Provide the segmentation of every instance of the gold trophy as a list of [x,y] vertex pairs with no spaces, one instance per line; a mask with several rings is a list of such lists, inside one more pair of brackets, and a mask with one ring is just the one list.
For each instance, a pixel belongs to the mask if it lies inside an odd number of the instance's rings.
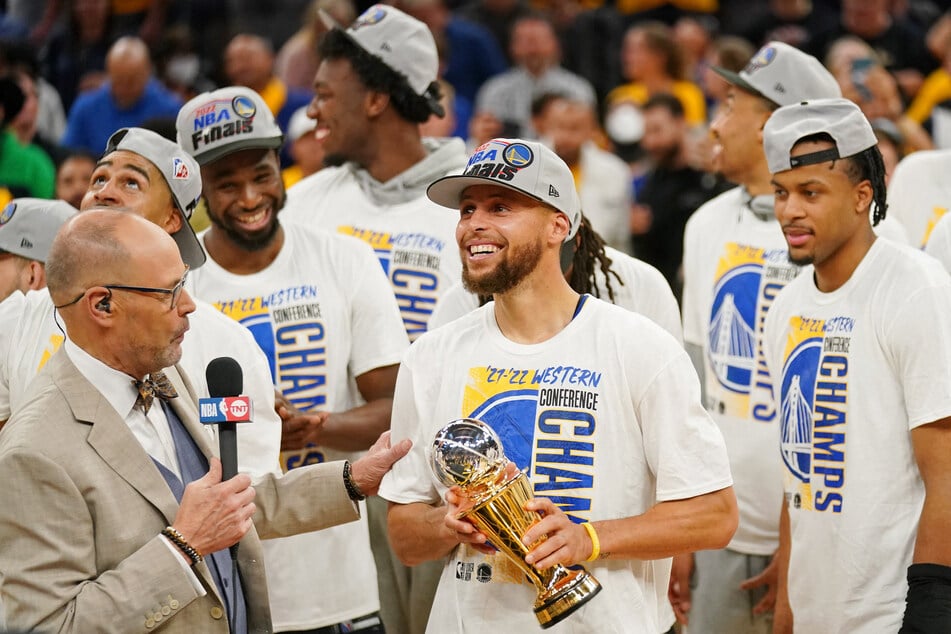
[[542,628],[548,628],[563,620],[596,595],[601,589],[599,582],[584,569],[571,570],[559,564],[541,572],[523,559],[533,546],[525,546],[521,540],[526,531],[542,517],[536,512],[525,511],[524,506],[534,495],[530,481],[524,472],[518,471],[515,476],[506,470],[507,461],[499,437],[489,426],[479,420],[466,418],[451,421],[435,435],[430,458],[433,471],[438,480],[448,487],[459,486],[465,499],[459,508],[458,517],[469,521],[488,537],[491,544],[513,561],[536,587],[538,592],[534,607],[535,614]]

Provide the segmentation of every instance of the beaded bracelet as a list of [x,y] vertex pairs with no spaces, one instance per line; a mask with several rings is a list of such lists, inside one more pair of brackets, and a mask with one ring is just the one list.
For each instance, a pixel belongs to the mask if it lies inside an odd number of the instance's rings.
[[203,560],[202,554],[196,549],[187,543],[183,537],[173,526],[168,526],[160,532],[181,550],[191,561],[193,566]]
[[587,532],[592,542],[592,550],[591,554],[586,561],[589,562],[596,560],[600,555],[600,543],[594,526],[590,523],[585,522],[581,524]]
[[343,468],[343,477],[346,490],[350,499],[354,501],[361,501],[367,497],[361,492],[359,488],[353,480],[351,470],[351,465],[349,461],[345,461]]

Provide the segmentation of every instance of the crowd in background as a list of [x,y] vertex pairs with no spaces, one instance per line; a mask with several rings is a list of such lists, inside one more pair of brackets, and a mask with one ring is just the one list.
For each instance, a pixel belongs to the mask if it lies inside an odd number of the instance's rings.
[[[690,214],[705,201],[730,186],[710,172],[708,128],[727,85],[710,67],[741,70],[761,43],[784,41],[821,59],[841,84],[843,94],[860,105],[878,134],[889,174],[902,155],[921,149],[951,147],[951,14],[942,0],[774,0],[752,3],[735,0],[621,0],[605,3],[594,0],[398,0],[397,6],[429,25],[441,55],[441,84],[447,116],[424,124],[424,135],[465,137],[470,148],[496,136],[545,139],[572,168],[589,220],[611,246],[634,254],[660,269],[677,292],[683,227]],[[288,186],[321,167],[322,154],[305,113],[318,63],[317,44],[330,19],[345,26],[371,4],[365,0],[282,0],[266,3],[243,0],[53,0],[43,3],[7,0],[0,22],[0,66],[3,110],[0,143],[0,198],[57,196],[75,204],[109,135],[120,126],[140,125],[174,138],[174,117],[185,100],[217,86],[244,85],[260,93],[287,135],[282,161]]]

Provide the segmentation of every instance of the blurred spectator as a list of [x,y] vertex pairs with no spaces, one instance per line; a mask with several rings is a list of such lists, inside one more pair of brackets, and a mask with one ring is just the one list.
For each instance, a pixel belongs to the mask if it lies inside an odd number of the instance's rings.
[[814,49],[821,55],[827,55],[833,42],[845,35],[852,35],[869,44],[877,54],[883,66],[893,74],[905,98],[912,98],[922,83],[924,74],[929,73],[938,65],[926,47],[925,34],[918,26],[907,20],[894,17],[889,12],[891,0],[842,0],[839,20],[816,34],[813,44]]
[[106,62],[109,80],[99,88],[79,96],[69,112],[66,131],[60,144],[69,148],[84,149],[98,155],[105,148],[106,142],[113,132],[120,128],[138,126],[147,119],[160,116],[176,116],[182,102],[177,96],[165,89],[153,75],[148,48],[142,40],[132,37],[122,37],[110,48]]
[[[275,57],[271,44],[265,39],[257,35],[239,34],[233,38],[227,46],[224,53],[224,70],[229,83],[235,85],[248,87],[258,92],[273,113],[282,131],[286,132],[289,121],[294,112],[308,104],[312,95],[312,91],[289,88],[274,72]],[[285,153],[283,162],[289,161]]]
[[78,209],[90,183],[91,177],[96,165],[96,156],[83,151],[73,151],[65,156],[57,166],[55,180],[55,197],[65,201]]
[[24,96],[24,104],[17,116],[10,122],[10,129],[16,137],[20,145],[26,147],[35,146],[53,162],[58,155],[59,148],[55,143],[51,143],[37,136],[37,126],[39,107],[39,102],[37,86],[32,77],[25,70],[20,69],[12,71],[8,76],[16,80]]
[[940,57],[942,61],[941,66],[926,77],[920,89],[906,110],[906,115],[913,121],[929,128],[935,145],[940,148],[951,148],[951,38],[945,38],[941,41],[945,47]]
[[593,228],[612,247],[630,254],[629,218],[631,211],[631,173],[626,163],[614,155],[599,148],[594,141],[597,128],[596,113],[590,104],[547,93],[533,102],[533,123],[541,138],[570,167],[580,197],[582,210]]
[[[109,12],[112,18],[108,23],[110,41],[124,36],[137,36],[151,46],[157,45],[165,25],[167,9],[172,0],[108,0]],[[47,0],[44,14],[41,21],[30,35],[33,41],[39,43],[43,41],[59,19],[64,9],[75,9],[76,2],[65,0]]]
[[56,145],[64,132],[66,120],[62,102],[55,88],[41,76],[36,54],[32,46],[24,41],[4,43],[2,49],[3,63],[8,71],[18,71],[27,74],[38,101],[34,133],[40,137],[42,145],[46,148]]
[[838,17],[834,8],[828,3],[821,0],[769,0],[764,12],[751,22],[739,34],[757,47],[771,41],[781,41],[820,58],[823,51],[816,52],[812,44],[812,38],[814,34],[835,23]]
[[469,0],[453,12],[457,16],[485,27],[493,36],[500,50],[507,56],[507,60],[510,65],[518,65],[511,47],[515,23],[522,18],[532,15],[532,10],[525,0]]
[[[701,82],[701,86],[709,104],[713,107],[726,98],[727,90],[730,84],[722,77],[711,69],[717,66],[737,73],[745,67],[756,50],[750,42],[740,37],[727,35],[716,38],[709,49]],[[708,119],[713,121],[714,115],[708,106]]]
[[315,137],[316,121],[307,116],[307,106],[297,110],[291,118],[285,138],[285,144],[293,161],[292,165],[282,170],[282,178],[285,188],[289,188],[303,178],[319,171],[324,165],[324,152],[322,144]]
[[612,90],[607,97],[606,129],[610,138],[617,143],[628,144],[638,141],[643,125],[629,125],[628,121],[634,122],[641,121],[640,108],[655,94],[670,94],[679,99],[688,125],[697,126],[706,124],[706,105],[704,95],[697,85],[685,79],[682,52],[674,41],[671,29],[660,22],[637,23],[626,32],[621,53],[622,71],[628,82]]
[[895,79],[884,67],[873,48],[862,40],[853,36],[846,36],[834,42],[824,63],[840,86],[843,96],[856,103],[870,121],[881,118],[891,120],[901,132],[905,141],[907,152],[933,148],[933,142],[922,126],[903,113],[901,95]]
[[870,122],[878,142],[878,147],[881,152],[885,169],[885,178],[887,187],[898,164],[904,156],[904,138],[897,126],[890,119],[880,118]]
[[99,87],[105,80],[105,65],[110,42],[109,31],[111,12],[109,0],[72,0],[71,12],[67,21],[53,33],[41,59],[42,73],[57,90],[64,106],[68,111],[79,93]]
[[194,43],[193,33],[187,25],[179,24],[165,30],[160,43],[156,50],[156,61],[157,75],[167,89],[174,93],[183,101],[187,101],[198,94],[212,90],[216,87],[206,74],[204,62],[199,55]]
[[356,17],[354,3],[350,0],[315,0],[307,7],[302,26],[280,49],[275,60],[275,74],[291,89],[311,90],[319,62],[317,49],[320,38],[328,30],[318,13],[323,9],[336,23],[345,27],[350,25]]
[[25,105],[26,99],[23,92],[15,78],[3,76],[0,80],[0,187],[6,188],[0,195],[0,203],[6,204],[10,197],[23,197],[52,198],[54,189],[54,167],[50,159],[41,149],[34,145],[22,145],[18,140],[11,125]]
[[[421,137],[443,138],[455,136],[466,136],[459,133],[457,124],[458,104],[453,87],[444,80],[438,80],[441,96],[439,103],[442,107],[445,114],[442,118],[432,112],[428,120],[420,125],[420,133]],[[471,104],[467,107],[471,108]]]
[[705,202],[730,186],[720,183],[710,174],[693,168],[688,161],[688,133],[689,129],[681,101],[674,96],[662,93],[652,96],[643,107],[644,131],[641,145],[652,161],[652,166],[638,192],[630,220],[630,228],[635,256],[653,265],[663,274],[679,299],[682,291],[681,266],[684,228],[690,215]]
[[672,30],[673,41],[681,53],[684,78],[699,86],[705,69],[707,56],[712,44],[712,40],[717,30],[717,24],[715,19],[709,16],[701,16],[687,15],[678,19],[674,24]]
[[454,15],[447,8],[443,0],[401,0],[395,5],[427,25],[437,43],[437,47],[443,58],[441,77],[453,87],[457,103],[468,105],[468,112],[456,112],[457,136],[464,136],[468,126],[472,105],[475,101],[479,90],[487,80],[507,70],[508,66],[504,54],[485,27]]
[[540,14],[520,18],[513,27],[511,51],[516,67],[487,81],[479,92],[476,102],[475,113],[470,124],[470,138],[477,144],[499,137],[535,139],[536,134],[531,124],[531,103],[534,98],[546,93],[557,93],[594,106],[596,102],[593,89],[587,80],[560,67],[560,46],[551,23]]

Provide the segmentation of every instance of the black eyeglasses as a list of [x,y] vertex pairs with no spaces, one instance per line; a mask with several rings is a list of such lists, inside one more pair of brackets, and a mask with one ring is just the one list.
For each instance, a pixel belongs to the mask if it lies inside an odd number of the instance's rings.
[[[143,293],[158,293],[170,296],[170,303],[169,310],[173,310],[176,306],[182,290],[186,282],[189,272],[189,268],[186,264],[184,274],[178,283],[172,289],[123,285],[115,284],[105,284],[98,286],[111,290],[119,290]],[[88,291],[95,287],[90,287],[85,290],[72,301],[56,306],[57,309],[64,308],[76,303],[85,296]]]

